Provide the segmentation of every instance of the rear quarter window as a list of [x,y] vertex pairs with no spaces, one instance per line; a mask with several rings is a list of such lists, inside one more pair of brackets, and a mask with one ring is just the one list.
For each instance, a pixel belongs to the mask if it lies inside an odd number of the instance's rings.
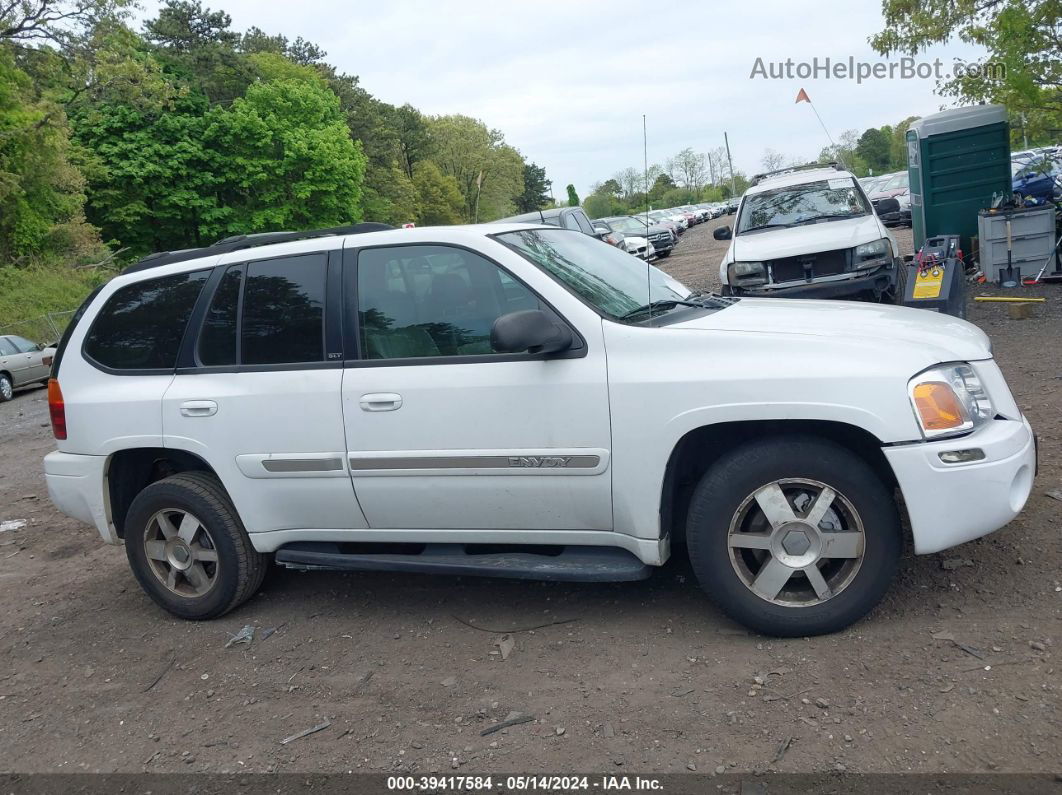
[[190,315],[208,275],[208,269],[144,280],[118,289],[106,302],[95,319],[86,337],[84,352],[91,360],[105,368],[122,371],[171,370],[175,368],[179,348]]

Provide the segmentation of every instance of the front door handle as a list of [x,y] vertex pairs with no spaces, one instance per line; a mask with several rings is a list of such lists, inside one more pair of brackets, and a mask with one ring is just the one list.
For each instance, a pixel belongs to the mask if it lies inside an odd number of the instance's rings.
[[217,402],[210,400],[189,400],[180,404],[180,414],[187,417],[207,417],[215,415],[218,409]]
[[403,400],[401,395],[393,393],[372,393],[361,396],[359,403],[362,410],[370,412],[393,411],[399,409],[403,404]]

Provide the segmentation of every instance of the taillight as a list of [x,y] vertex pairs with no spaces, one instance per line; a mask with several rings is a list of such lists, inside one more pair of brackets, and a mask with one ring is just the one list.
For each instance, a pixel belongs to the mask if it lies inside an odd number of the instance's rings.
[[48,380],[48,404],[52,428],[54,437],[59,440],[67,440],[67,432],[64,401],[59,383],[54,377]]

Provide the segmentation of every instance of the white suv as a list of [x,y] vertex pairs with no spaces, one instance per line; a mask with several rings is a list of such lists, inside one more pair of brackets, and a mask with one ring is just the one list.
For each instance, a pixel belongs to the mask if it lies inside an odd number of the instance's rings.
[[817,164],[757,176],[742,198],[733,228],[724,225],[713,231],[715,239],[732,241],[718,269],[725,294],[821,298],[870,297],[877,299],[902,299],[906,272],[900,259],[898,245],[877,214],[899,213],[900,205],[894,198],[882,199],[875,208],[852,173]]
[[796,636],[835,631],[861,617],[882,598],[896,569],[905,533],[896,496],[902,496],[916,553],[933,553],[1001,528],[1021,510],[1034,479],[1035,443],[980,330],[963,321],[920,310],[838,302],[789,302],[692,294],[650,265],[582,233],[522,223],[380,231],[342,230],[329,236],[263,235],[150,258],[108,283],[86,302],[58,350],[48,398],[59,450],[44,458],[49,493],[61,511],[95,525],[105,542],[124,543],[132,571],[150,597],[177,616],[198,620],[223,615],[256,592],[270,560],[289,567],[434,572],[564,580],[631,580],[645,577],[681,543],[702,586],[728,614],[761,632]]

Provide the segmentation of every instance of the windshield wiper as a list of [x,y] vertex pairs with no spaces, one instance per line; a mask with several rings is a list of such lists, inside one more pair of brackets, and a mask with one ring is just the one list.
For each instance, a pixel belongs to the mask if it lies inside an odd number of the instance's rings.
[[740,234],[767,229],[778,228],[786,228],[792,226],[792,224],[786,223],[781,223],[775,224],[767,224],[749,227],[739,231]]
[[679,305],[699,308],[703,308],[704,304],[678,299],[659,299],[637,308],[621,316],[619,320],[628,320],[641,314],[650,313],[657,309],[669,309]]
[[825,214],[803,219],[795,223],[794,225],[801,225],[811,223],[822,220],[828,220],[843,219],[861,217],[859,215],[851,213],[845,213],[843,214]]
[[731,305],[738,299],[721,295],[707,291],[702,292],[694,292],[690,294],[689,298],[698,300],[698,305],[702,306],[713,305],[721,307],[726,307]]

